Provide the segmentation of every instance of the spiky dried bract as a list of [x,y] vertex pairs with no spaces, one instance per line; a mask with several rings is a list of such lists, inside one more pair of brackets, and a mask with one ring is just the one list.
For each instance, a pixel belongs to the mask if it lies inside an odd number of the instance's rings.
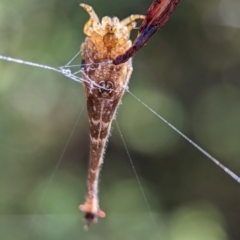
[[82,66],[84,82],[83,83],[87,100],[87,107],[89,120],[90,140],[90,157],[88,179],[88,185],[86,201],[84,204],[79,206],[80,210],[84,212],[87,225],[91,222],[97,222],[97,217],[104,217],[105,213],[99,209],[98,192],[98,182],[100,170],[103,161],[103,157],[111,126],[115,113],[127,86],[132,72],[132,62],[131,58],[126,62],[117,66],[110,62],[119,55],[124,53],[133,44],[129,39],[131,30],[135,28],[136,24],[135,20],[145,18],[141,15],[133,15],[121,21],[116,17],[103,17],[101,22],[91,6],[84,4],[79,4],[89,13],[90,18],[84,27],[84,32],[87,36],[81,46]]

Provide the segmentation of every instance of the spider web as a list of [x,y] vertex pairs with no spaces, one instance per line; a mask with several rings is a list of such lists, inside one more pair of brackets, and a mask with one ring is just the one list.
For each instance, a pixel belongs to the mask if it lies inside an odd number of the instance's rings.
[[[31,62],[0,55],[0,60],[1,60],[18,63],[19,64],[29,65],[29,66],[42,68],[48,70],[55,71],[65,76],[70,79],[79,83],[83,83],[85,81],[88,83],[91,88],[99,88],[103,89],[105,88],[97,84],[86,75],[83,70],[81,70],[81,65],[71,65],[72,61],[79,55],[79,51],[66,65],[55,68],[47,65],[43,65]],[[173,130],[191,144],[213,162],[222,169],[230,176],[236,181],[239,183],[240,181],[240,177],[228,168],[226,167],[222,164],[215,158],[197,144],[180,131],[154,110],[142,101],[129,90],[127,85],[125,91],[127,92],[134,98],[150,111],[153,114],[160,119],[165,123]],[[96,63],[92,64],[88,64],[90,69],[94,66],[95,67]],[[78,74],[84,74],[85,78],[79,77]],[[80,70],[75,71],[71,71],[75,68],[80,68]],[[110,64],[107,60],[105,64]],[[99,64],[103,64],[105,63],[101,63]]]
[[[26,66],[41,68],[47,70],[56,72],[63,75],[68,78],[78,83],[87,82],[90,88],[96,88],[103,89],[105,88],[97,84],[87,76],[81,68],[82,66],[78,64],[72,64],[73,61],[79,56],[79,51],[66,65],[58,67],[54,67],[40,64],[32,62],[5,56],[0,55],[0,60],[6,61],[19,64],[28,65]],[[78,116],[73,128],[68,138],[61,154],[57,161],[53,171],[51,174],[43,193],[41,197],[38,202],[39,202],[39,208],[41,208],[42,203],[43,203],[55,176],[64,157],[64,155],[75,132],[78,124],[83,112],[85,105],[81,109]],[[122,133],[120,129],[119,125],[116,121],[118,131],[119,131],[124,147],[126,150],[128,158],[130,161],[134,174],[136,178],[149,213],[150,213],[150,217],[152,222],[155,226],[158,237],[159,239],[159,236],[157,224],[154,218],[153,213],[150,207],[149,202],[143,188],[143,186],[138,175],[128,149]],[[38,215],[38,208],[35,214],[29,219],[30,225],[30,229],[35,222]],[[134,95],[129,91],[128,86],[124,86],[126,87],[125,91],[132,95],[139,101],[142,101]],[[89,69],[97,67],[95,62],[94,64],[88,64],[88,66],[85,64]],[[142,102],[141,103],[145,106],[151,110],[153,110]],[[110,64],[107,60],[105,63],[98,63],[101,64]],[[82,73],[85,77],[84,79],[80,76]],[[31,237],[31,235],[27,234]]]
[[[72,64],[75,58],[80,54],[78,52],[66,65],[58,67],[52,67],[47,65],[43,65],[32,62],[22,60],[0,55],[0,60],[21,64],[27,65],[31,67],[35,67],[42,68],[46,70],[54,71],[76,82],[82,83],[86,80],[91,88],[103,88],[98,85],[86,75],[84,79],[78,74],[84,74],[83,70],[81,70],[81,65],[75,64],[77,65]],[[126,86],[126,92],[142,105],[149,111],[167,125],[174,131],[182,137],[213,162],[223,170],[236,181],[239,183],[240,179],[237,175],[228,168],[222,164],[210,154],[189,138],[170,123],[164,118],[145,103],[134,94]],[[28,223],[28,228],[32,229],[33,223],[34,225],[37,217],[39,222],[43,221],[38,217],[38,208],[40,209],[42,204],[43,203],[56,174],[63,159],[66,151],[80,119],[85,106],[84,104],[80,111],[76,121],[67,141],[59,158],[50,177],[39,201],[39,207],[36,209],[36,213],[29,219],[30,225]],[[161,239],[161,235],[159,232],[157,222],[155,218],[149,202],[145,193],[144,188],[138,175],[131,156],[118,123],[116,122],[119,133],[123,142],[124,147],[127,153],[127,156],[129,160],[138,183],[139,187],[147,208],[149,212],[151,221],[155,227],[156,235],[157,239]],[[31,238],[31,232],[27,231],[27,237]],[[96,67],[96,65],[89,64],[88,68]],[[109,64],[107,61],[105,64]]]

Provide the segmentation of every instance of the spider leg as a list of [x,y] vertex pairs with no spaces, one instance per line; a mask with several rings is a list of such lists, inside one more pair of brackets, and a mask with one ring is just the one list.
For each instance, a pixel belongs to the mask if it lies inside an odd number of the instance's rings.
[[90,17],[90,18],[84,26],[83,33],[90,37],[93,37],[95,40],[100,41],[102,40],[102,31],[103,33],[102,27],[100,23],[99,19],[97,15],[94,11],[92,7],[86,4],[83,4],[83,3],[79,5],[82,7],[89,13]]
[[130,36],[130,34],[133,28],[134,29],[136,27],[137,23],[135,22],[131,22],[129,25],[124,27],[125,28],[123,32],[122,30],[118,36],[118,43],[121,45],[125,44],[128,40]]
[[138,19],[143,19],[146,17],[143,15],[135,14],[137,15],[132,15],[124,19],[120,22],[121,26],[126,26],[132,22],[133,22]]
[[135,22],[131,22],[127,27],[129,34],[132,30],[133,29],[136,27],[137,23]]
[[91,19],[92,17],[93,21],[98,22],[99,22],[99,19],[97,15],[91,6],[87,5],[88,4],[81,3],[80,6],[86,10],[90,16]]

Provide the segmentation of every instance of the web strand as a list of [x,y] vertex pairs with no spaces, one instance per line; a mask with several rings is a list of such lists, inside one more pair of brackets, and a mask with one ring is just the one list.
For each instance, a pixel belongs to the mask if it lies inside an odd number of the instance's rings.
[[[95,81],[91,80],[81,69],[76,71],[77,72],[72,73],[71,68],[78,67],[78,68],[82,66],[80,65],[70,65],[73,60],[80,54],[78,52],[66,65],[59,67],[54,67],[46,65],[36,63],[19,59],[14,58],[6,56],[0,55],[0,60],[17,63],[20,64],[41,68],[57,72],[78,83],[87,82],[91,88],[94,87],[99,88],[105,90],[109,90],[95,83]],[[97,64],[95,63],[93,64],[84,64],[84,66],[88,66],[91,70],[91,67],[96,67]],[[81,73],[83,74],[85,78],[77,77],[79,76],[75,75],[79,73]],[[109,64],[109,61],[106,61],[105,64]],[[102,64],[104,63],[100,63],[98,64]]]
[[31,66],[45,69],[55,71],[61,73],[61,70],[60,70],[56,68],[54,68],[50,66],[40,64],[32,62],[26,61],[19,59],[17,59],[5,56],[0,55],[0,60],[8,61],[11,62],[15,62],[15,63],[27,65]]
[[191,144],[202,153],[218,166],[230,176],[236,181],[239,183],[240,183],[240,177],[228,168],[221,163],[215,158],[206,151],[193,141],[180,131],[165,119],[160,115],[152,109],[146,104],[137,97],[131,92],[127,89],[126,91],[134,98],[144,106],[151,112],[165,123],[172,129]]
[[[86,103],[85,103],[79,112],[77,119],[73,127],[66,143],[59,158],[49,179],[46,187],[39,202],[39,208],[40,208],[50,187],[62,161],[65,153],[68,147],[74,133],[81,117],[84,109],[85,109]],[[31,227],[36,218],[37,214],[34,214],[31,220],[30,219],[29,229],[31,229]]]
[[123,135],[121,131],[118,123],[116,119],[115,120],[116,124],[122,141],[127,154],[129,160],[133,171],[136,178],[144,200],[150,215],[150,217],[157,230],[158,230],[158,227],[156,222],[153,216],[152,210],[151,209],[147,198],[142,185],[139,177],[134,164],[128,149],[125,141],[123,137]]
[[70,142],[75,131],[82,114],[84,109],[85,109],[86,103],[85,103],[81,109],[78,116],[74,126],[72,129],[72,130],[65,145],[59,158],[57,162],[49,180],[46,188],[44,192],[40,201],[39,200],[39,205],[41,205],[44,200],[46,193],[47,193],[50,186],[53,180],[60,165]]
[[78,51],[76,55],[63,67],[69,67],[69,63],[70,65],[74,60],[80,53],[80,51]]

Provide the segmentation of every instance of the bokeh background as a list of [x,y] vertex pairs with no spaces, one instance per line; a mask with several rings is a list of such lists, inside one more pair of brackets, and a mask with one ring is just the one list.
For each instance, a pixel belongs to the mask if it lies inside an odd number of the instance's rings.
[[[117,115],[117,120],[133,162],[147,200],[147,204],[142,194],[115,122],[106,153],[100,181],[100,206],[107,213],[107,217],[94,224],[88,232],[83,231],[82,213],[78,209],[78,205],[85,200],[89,144],[88,129],[86,109],[85,108],[63,156],[62,154],[80,112],[85,105],[85,99],[82,86],[55,72],[4,61],[0,61],[0,237],[5,240],[44,239],[114,239],[215,240],[240,240],[240,186],[206,157],[181,137],[130,95],[126,93]],[[240,175],[240,2],[235,0],[218,0],[208,1],[182,0],[167,25],[155,34],[134,58],[133,64],[134,70],[130,83],[130,91],[145,103],[231,169]],[[80,1],[48,0],[0,0],[0,54],[56,67],[64,65],[79,51],[79,47],[85,38],[82,29],[89,16],[79,6]],[[112,1],[87,0],[87,4],[92,5],[99,16],[117,16],[121,19],[133,13],[145,14],[152,0]],[[74,63],[79,65],[81,61],[79,56]],[[136,30],[132,37],[136,36]]]

